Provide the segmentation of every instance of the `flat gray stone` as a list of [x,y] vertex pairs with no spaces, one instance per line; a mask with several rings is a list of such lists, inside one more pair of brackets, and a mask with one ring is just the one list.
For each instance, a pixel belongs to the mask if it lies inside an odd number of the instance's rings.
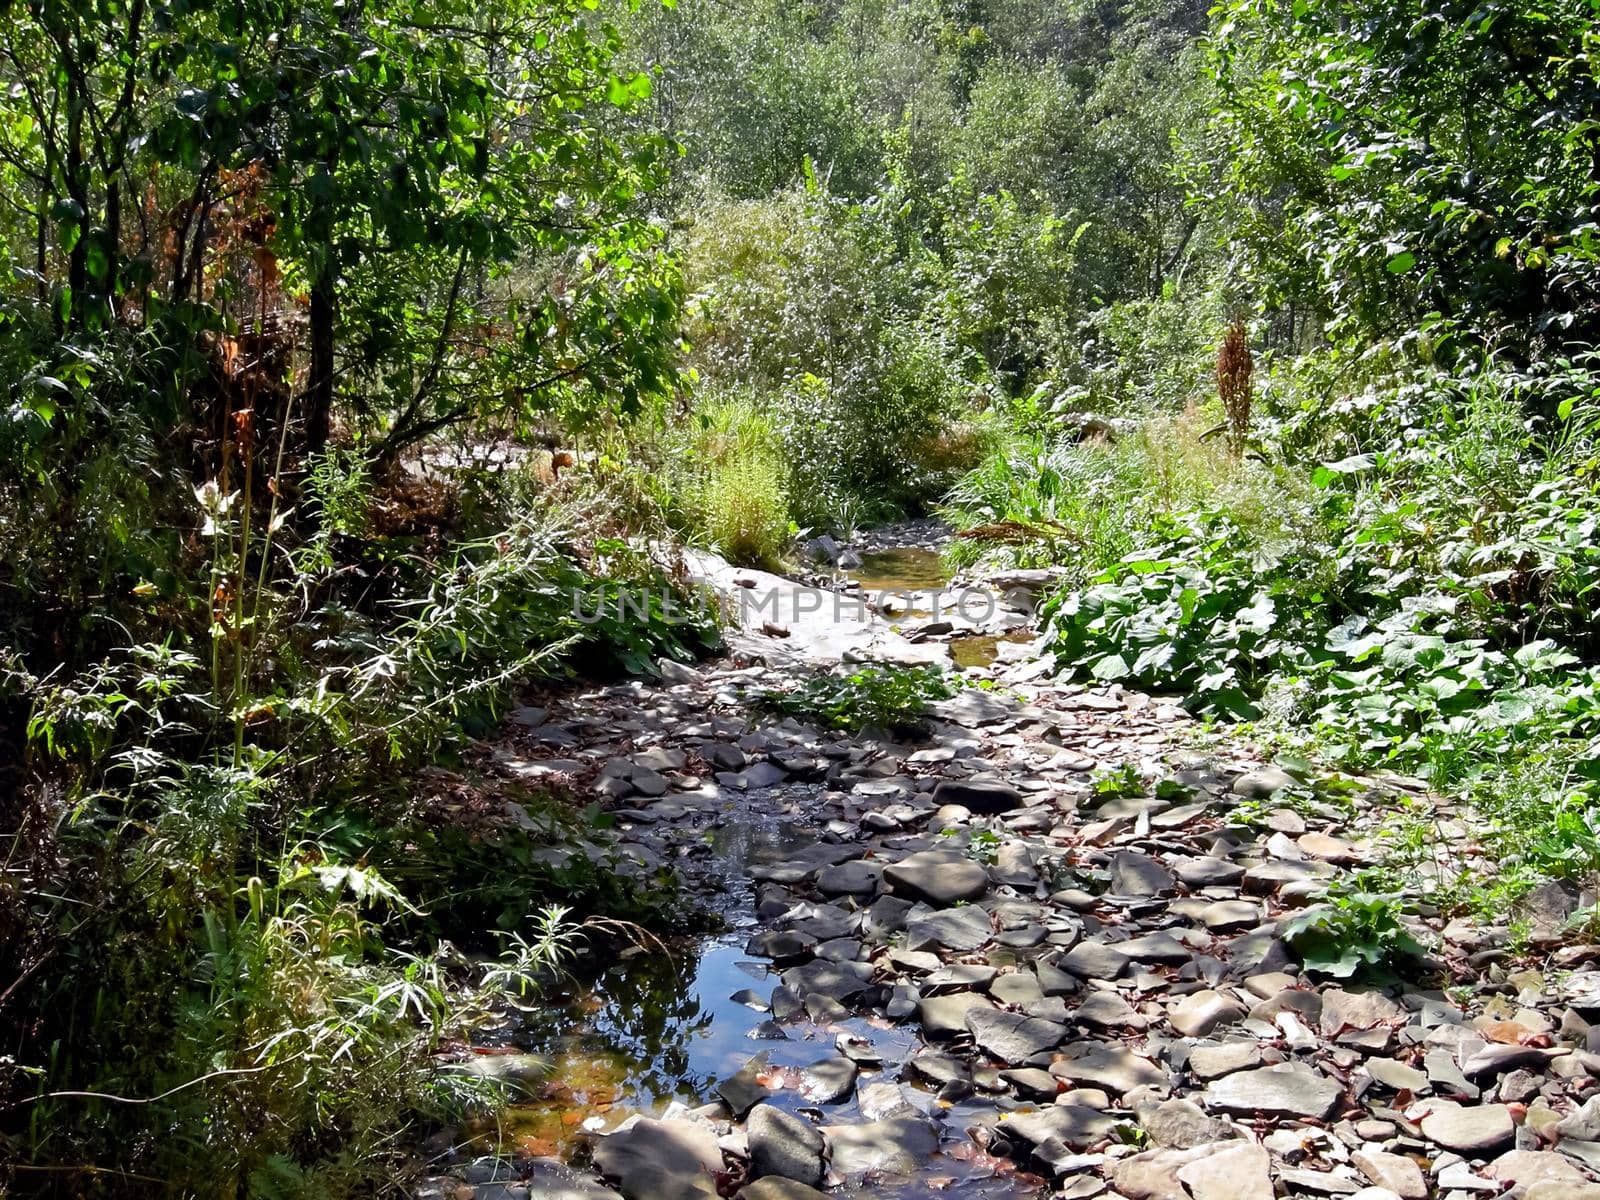
[[1210,989],[1205,989],[1185,996],[1168,1011],[1168,1019],[1174,1029],[1183,1036],[1198,1037],[1207,1035],[1220,1026],[1233,1023],[1245,1016],[1245,1008],[1231,997]]
[[1366,1149],[1352,1154],[1351,1162],[1372,1185],[1388,1189],[1404,1200],[1427,1200],[1428,1185],[1419,1165],[1407,1156],[1374,1149]]
[[1165,931],[1158,931],[1143,936],[1116,943],[1114,948],[1126,958],[1136,962],[1163,965],[1180,966],[1192,960],[1194,952],[1176,937]]
[[1154,1146],[1179,1149],[1189,1149],[1243,1136],[1234,1127],[1225,1122],[1207,1115],[1194,1103],[1186,1099],[1176,1098],[1160,1102],[1146,1101],[1135,1106],[1136,1119]]
[[1424,1072],[1392,1059],[1374,1057],[1366,1060],[1365,1067],[1375,1081],[1391,1090],[1419,1093],[1429,1088],[1429,1080]]
[[1214,1045],[1196,1045],[1191,1049],[1187,1065],[1190,1071],[1201,1081],[1206,1082],[1239,1071],[1259,1066],[1261,1062],[1261,1052],[1259,1043],[1254,1041],[1232,1041]]
[[1017,1065],[1060,1045],[1068,1032],[1065,1026],[1049,1020],[1028,1017],[1022,1014],[973,1006],[966,1014],[966,1026],[978,1046],[1007,1065]]
[[1246,1142],[1237,1142],[1180,1167],[1176,1172],[1177,1179],[1187,1188],[1191,1200],[1274,1200],[1274,1191],[1271,1175],[1271,1156],[1265,1147]]
[[963,953],[976,950],[992,941],[995,936],[990,915],[985,909],[976,905],[937,911],[907,922],[908,947],[916,949],[932,944]]
[[859,896],[870,896],[877,892],[883,869],[876,864],[856,860],[824,868],[817,874],[816,885],[819,891],[828,896],[852,895]]
[[1431,1102],[1431,1111],[1420,1120],[1423,1136],[1446,1148],[1468,1157],[1480,1157],[1509,1146],[1515,1137],[1515,1125],[1509,1109],[1505,1105],[1489,1104],[1468,1107],[1446,1101]]
[[716,1135],[709,1127],[689,1122],[642,1119],[597,1141],[592,1155],[601,1175],[616,1182],[625,1200],[718,1200],[712,1172],[721,1169],[722,1158]]
[[1156,1064],[1125,1049],[1088,1042],[1080,1042],[1068,1047],[1064,1056],[1050,1066],[1051,1073],[1076,1084],[1100,1087],[1120,1095],[1141,1086],[1166,1087],[1171,1082],[1166,1073]]
[[926,1165],[937,1150],[938,1138],[933,1125],[918,1117],[891,1117],[880,1121],[857,1124],[826,1126],[823,1131],[831,1148],[833,1168],[842,1176],[855,1176],[871,1172],[910,1175]]
[[1034,1111],[1013,1114],[1004,1120],[1000,1128],[1033,1146],[1055,1139],[1074,1149],[1082,1149],[1109,1136],[1119,1123],[1117,1119],[1088,1106],[1075,1104],[1065,1105],[1057,1104]]
[[931,850],[912,854],[884,869],[883,878],[895,893],[926,901],[930,905],[941,908],[958,903],[980,899],[988,889],[989,879],[983,867],[965,856],[951,851]]
[[1118,978],[1127,970],[1129,959],[1118,948],[1098,940],[1086,940],[1075,946],[1057,962],[1060,968],[1080,978],[1111,980]]
[[1176,879],[1170,870],[1150,856],[1136,851],[1126,850],[1115,853],[1111,858],[1109,891],[1111,895],[1131,897],[1155,897],[1170,894],[1176,890]]
[[1338,1107],[1343,1092],[1339,1084],[1309,1067],[1295,1061],[1272,1066],[1229,1074],[1211,1083],[1204,1094],[1205,1105],[1210,1109],[1245,1116],[1261,1113],[1279,1116],[1329,1119]]
[[970,1012],[984,1009],[993,1010],[994,1006],[985,996],[975,992],[959,992],[938,996],[925,997],[919,1002],[918,1013],[926,1037],[949,1038],[967,1033],[967,1017]]

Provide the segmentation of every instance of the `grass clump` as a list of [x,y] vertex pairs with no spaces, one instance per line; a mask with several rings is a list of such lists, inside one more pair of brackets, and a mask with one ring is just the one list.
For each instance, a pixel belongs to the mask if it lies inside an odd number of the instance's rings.
[[926,709],[932,702],[953,697],[959,687],[948,674],[935,666],[902,666],[890,664],[870,664],[851,670],[813,675],[793,687],[762,690],[755,699],[762,709],[831,729],[858,733],[868,729],[881,730],[895,736],[916,736],[926,731]]

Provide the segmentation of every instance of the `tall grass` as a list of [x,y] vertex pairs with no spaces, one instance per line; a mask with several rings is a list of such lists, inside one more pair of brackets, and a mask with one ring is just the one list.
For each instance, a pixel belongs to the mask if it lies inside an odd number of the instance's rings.
[[1227,508],[1241,525],[1258,530],[1267,541],[1283,536],[1297,509],[1285,496],[1306,497],[1308,489],[1267,464],[1233,456],[1226,442],[1206,435],[1215,424],[1193,408],[1174,415],[1151,418],[1133,433],[1111,440],[1079,441],[1014,427],[1005,430],[987,459],[951,488],[941,512],[959,533],[947,552],[957,569],[1054,566],[1066,567],[1070,580],[1084,581],[1146,543],[1176,516],[1198,507]]

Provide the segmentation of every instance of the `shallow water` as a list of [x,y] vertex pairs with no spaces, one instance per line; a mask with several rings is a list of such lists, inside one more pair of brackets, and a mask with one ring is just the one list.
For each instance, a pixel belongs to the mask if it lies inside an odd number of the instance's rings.
[[1000,642],[1024,643],[1031,640],[1032,634],[1027,630],[1019,630],[1003,635],[983,635],[953,639],[950,644],[952,658],[956,666],[961,668],[990,666],[997,660]]
[[[768,1102],[827,1124],[866,1120],[859,1107],[860,1090],[874,1082],[899,1080],[901,1067],[921,1046],[914,1027],[859,1016],[821,1026],[804,1019],[774,1026],[764,1010],[778,971],[745,953],[744,946],[757,927],[748,864],[779,860],[818,837],[811,829],[737,813],[712,834],[711,843],[728,883],[715,904],[732,928],[723,933],[625,949],[607,961],[586,963],[508,1033],[511,1046],[545,1060],[544,1080],[528,1101],[514,1105],[498,1125],[474,1130],[480,1148],[514,1154],[554,1156],[579,1166],[587,1163],[592,1135],[614,1128],[632,1114],[659,1115],[675,1100],[694,1107],[716,1099],[715,1085],[761,1055],[763,1083],[775,1092]],[[955,1193],[984,1200],[1017,1200],[1034,1195],[1041,1181],[983,1153],[964,1135],[960,1109],[948,1109],[942,1149],[914,1178],[876,1180],[834,1189],[833,1195],[923,1200]],[[869,1044],[883,1066],[863,1065],[856,1092],[845,1103],[818,1105],[800,1091],[800,1069],[837,1054],[836,1041],[846,1034]],[[942,1107],[929,1092],[928,1112]]]
[[847,573],[869,592],[934,590],[944,587],[951,580],[951,574],[938,551],[917,547],[899,547],[862,554],[860,567]]

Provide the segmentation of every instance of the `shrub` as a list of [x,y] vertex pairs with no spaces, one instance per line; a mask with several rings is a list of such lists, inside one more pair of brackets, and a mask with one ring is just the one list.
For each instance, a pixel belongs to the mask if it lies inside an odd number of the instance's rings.
[[1425,950],[1399,919],[1400,897],[1370,890],[1359,879],[1348,886],[1332,890],[1326,902],[1309,908],[1283,924],[1282,938],[1298,953],[1307,970],[1339,978],[1390,973],[1410,960],[1421,957]]
[[928,703],[955,695],[957,685],[940,668],[870,664],[851,670],[813,675],[797,686],[758,692],[757,703],[768,710],[830,728],[858,732],[872,727],[895,735],[914,736],[925,731],[925,714]]
[[1220,520],[1163,543],[1159,550],[1135,553],[1088,586],[1048,601],[1042,610],[1053,653],[1061,668],[1102,681],[1121,681],[1152,691],[1180,693],[1192,709],[1240,718],[1258,716],[1255,701],[1282,652],[1277,564],[1248,558],[1236,528]]

